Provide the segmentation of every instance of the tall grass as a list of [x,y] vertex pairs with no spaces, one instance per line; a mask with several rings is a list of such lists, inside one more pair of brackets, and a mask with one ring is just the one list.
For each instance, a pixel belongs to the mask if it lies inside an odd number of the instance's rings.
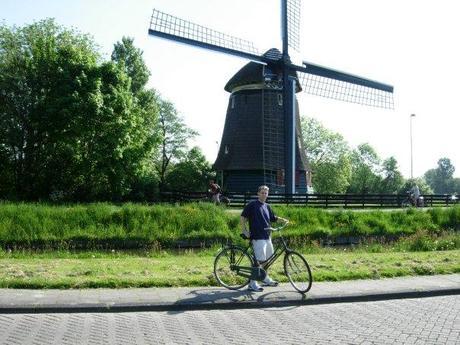
[[[285,236],[295,243],[301,245],[313,241],[333,243],[341,238],[353,242],[393,242],[405,237],[409,237],[419,232],[435,241],[437,237],[445,237],[447,232],[453,236],[459,236],[460,224],[460,206],[426,211],[413,209],[388,211],[371,210],[359,212],[347,210],[330,211],[318,209],[309,209],[283,206],[275,208],[277,212],[292,220],[292,225],[285,231]],[[458,242],[454,242],[456,247]]]
[[100,247],[121,248],[135,248],[147,246],[174,246],[181,241],[191,241],[220,240],[228,237],[230,232],[228,226],[237,224],[229,218],[222,209],[210,204],[194,204],[179,207],[160,205],[151,206],[143,205],[125,204],[121,206],[116,206],[104,203],[84,205],[54,206],[39,204],[21,204],[1,203],[0,208],[0,243],[2,247],[57,247],[96,248]]
[[[207,246],[228,240],[239,241],[239,214],[228,212],[223,208],[207,203],[181,205],[160,205],[124,204],[120,206],[104,203],[56,206],[43,204],[0,202],[0,247],[5,248],[95,249],[102,248],[168,248],[193,245],[198,246]],[[291,242],[303,245],[316,241],[323,241],[346,237],[354,237],[360,240],[376,239],[390,241],[414,235],[422,231],[425,236],[432,237],[448,232],[457,237],[460,229],[460,206],[442,209],[435,209],[424,211],[413,209],[401,211],[366,211],[358,212],[339,210],[335,211],[287,206],[276,206],[274,212],[291,220],[291,226],[287,228],[285,235]]]

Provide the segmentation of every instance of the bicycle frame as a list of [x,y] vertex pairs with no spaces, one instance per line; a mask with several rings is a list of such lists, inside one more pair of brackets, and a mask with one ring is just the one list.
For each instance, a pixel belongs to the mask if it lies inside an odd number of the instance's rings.
[[[262,273],[266,274],[266,270],[283,254],[288,253],[292,251],[288,246],[283,236],[282,237],[281,233],[279,239],[281,240],[281,244],[274,245],[274,252],[266,261],[262,262],[258,262],[255,256],[252,244],[250,244],[242,251],[248,254],[252,259],[253,263],[253,267],[258,269],[262,268],[264,272]],[[234,267],[238,267],[237,271],[239,276],[240,275],[239,271],[243,271],[241,275],[246,277],[248,272],[247,268],[243,267],[239,267],[236,262]],[[252,278],[261,278],[260,273],[253,270],[252,274]],[[258,280],[262,280],[264,277],[261,279],[255,279]]]
[[[236,271],[238,275],[249,278],[253,275],[253,271],[252,273],[254,267],[250,267],[240,266],[240,264],[244,256],[242,255],[236,260],[234,252],[232,250],[231,254],[230,261],[232,264],[230,266],[231,269]],[[247,253],[250,248],[250,247],[245,248],[247,249],[243,249],[243,253]],[[250,257],[252,258],[252,262],[254,259],[251,254]],[[231,245],[233,247],[240,247]]]

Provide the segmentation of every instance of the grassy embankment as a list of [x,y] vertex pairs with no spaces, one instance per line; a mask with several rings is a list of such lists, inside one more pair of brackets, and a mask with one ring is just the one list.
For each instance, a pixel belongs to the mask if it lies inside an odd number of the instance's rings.
[[[0,287],[57,288],[171,286],[187,286],[216,285],[212,275],[212,261],[221,240],[238,240],[238,216],[210,204],[179,206],[146,206],[129,204],[121,206],[105,204],[61,206],[2,203],[0,207],[0,265]],[[405,275],[451,273],[460,273],[460,207],[422,211],[414,210],[387,212],[373,211],[365,212],[339,211],[335,212],[291,207],[276,207],[279,214],[292,220],[292,225],[285,233],[291,244],[305,253],[312,267],[315,281],[389,277]],[[361,241],[359,246],[336,248],[323,248],[322,244],[346,238]],[[213,248],[178,251],[172,248],[189,243]],[[273,277],[285,282],[280,261],[272,270]]]
[[[183,206],[157,205],[152,206],[129,204],[118,206],[103,204],[57,206],[29,204],[0,203],[0,248],[21,249],[55,249],[59,250],[76,249],[92,250],[99,249],[164,249],[190,246],[208,247],[226,240],[239,241],[239,216],[211,204],[191,204]],[[278,214],[291,220],[291,225],[285,230],[285,236],[290,240],[292,245],[307,246],[351,237],[353,241],[379,243],[390,242],[422,232],[429,238],[437,242],[438,249],[452,249],[460,247],[456,236],[460,230],[460,206],[443,209],[433,209],[426,211],[411,209],[404,211],[386,212],[378,211],[358,212],[338,210],[333,212],[317,209],[284,206],[275,208]],[[450,233],[452,238],[439,242]]]

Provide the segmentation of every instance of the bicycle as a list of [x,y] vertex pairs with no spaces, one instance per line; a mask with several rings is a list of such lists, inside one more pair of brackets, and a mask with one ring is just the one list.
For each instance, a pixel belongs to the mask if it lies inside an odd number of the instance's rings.
[[421,194],[416,200],[414,196],[411,192],[407,192],[406,194],[407,194],[406,198],[401,202],[400,206],[404,208],[405,207],[424,207],[425,205],[424,197]]
[[[219,284],[228,289],[233,290],[237,290],[242,288],[249,284],[250,280],[255,280],[262,281],[267,275],[266,271],[284,252],[284,259],[283,263],[284,273],[295,290],[303,294],[309,291],[312,285],[312,276],[310,268],[305,258],[299,253],[289,248],[281,232],[288,224],[288,223],[276,228],[268,228],[267,230],[279,232],[278,240],[273,253],[264,264],[264,268],[258,266],[251,244],[244,248],[231,243],[225,246],[218,252],[214,261],[214,275]],[[243,234],[243,238],[247,239]]]
[[[226,196],[221,193],[219,193],[219,203],[217,203],[218,205],[229,206],[231,202],[230,198]],[[200,202],[210,202],[214,203],[212,192],[208,191],[205,196],[199,199]]]

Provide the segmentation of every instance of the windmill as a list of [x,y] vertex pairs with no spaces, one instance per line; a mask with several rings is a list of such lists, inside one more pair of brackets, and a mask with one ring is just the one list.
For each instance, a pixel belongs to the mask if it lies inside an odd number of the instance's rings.
[[[282,154],[278,156],[284,164],[283,174],[285,194],[292,194],[296,193],[296,168],[299,169],[299,163],[303,158],[299,151],[303,151],[298,142],[298,109],[295,96],[296,92],[303,90],[310,94],[375,107],[393,109],[393,86],[303,61],[301,65],[292,63],[289,53],[289,48],[299,51],[300,39],[301,0],[281,0],[281,28],[282,44],[281,51],[277,49],[271,49],[262,55],[256,48],[253,43],[176,17],[154,9],[151,19],[149,34],[158,37],[247,59],[260,65],[258,74],[265,90],[274,90],[280,94],[282,99],[280,103],[282,115]],[[228,148],[221,145],[219,153],[226,154]],[[230,98],[230,105],[234,101]],[[232,92],[236,89],[229,88]]]

